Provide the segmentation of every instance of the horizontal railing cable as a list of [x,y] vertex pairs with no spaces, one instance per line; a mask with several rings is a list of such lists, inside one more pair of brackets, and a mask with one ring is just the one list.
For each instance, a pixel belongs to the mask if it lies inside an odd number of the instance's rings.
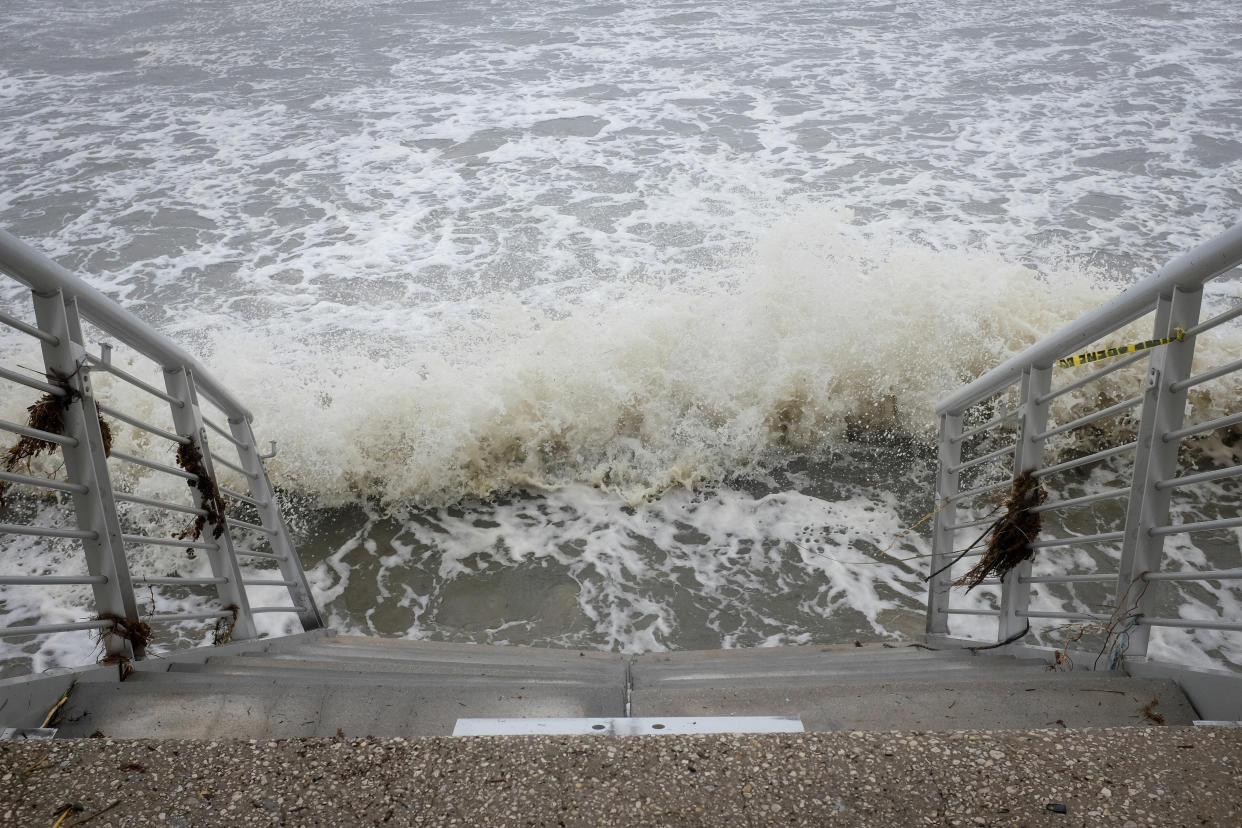
[[26,437],[30,437],[58,445],[75,447],[79,444],[77,439],[72,437],[42,430],[3,420],[0,420],[0,429]]
[[1116,488],[1105,491],[1070,499],[1049,502],[1029,507],[1029,511],[1036,514],[1063,509],[1073,508],[1106,500],[1129,496],[1129,488]]
[[1003,490],[1011,487],[1011,481],[1007,480],[999,482],[985,485],[968,490],[962,491],[948,497],[947,500],[951,502],[956,502],[980,495]]
[[204,417],[202,420],[204,424],[226,440],[232,443],[241,450],[248,450],[249,446],[244,442],[235,438],[229,431],[223,428],[212,421]]
[[1018,447],[1015,445],[1010,445],[958,464],[950,468],[950,472],[957,472],[983,464],[989,461],[1008,456],[1013,454]]
[[1061,425],[1054,427],[1034,436],[1034,440],[1041,440],[1083,427],[1095,422],[1139,406],[1143,400],[1143,396],[1136,396],[1103,409],[1098,410]]
[[1026,584],[1041,583],[1091,583],[1115,581],[1118,577],[1116,573],[1093,573],[1090,574],[1056,575],[1034,576],[1019,576],[1019,581]]
[[97,532],[88,530],[38,526],[21,524],[0,524],[0,534],[7,534],[74,539],[95,540],[99,537]]
[[38,576],[0,576],[0,585],[12,586],[29,585],[83,585],[108,584],[108,577],[101,575],[40,575]]
[[1086,376],[1051,391],[1036,398],[1036,404],[1042,404],[1091,384],[1121,369],[1150,356],[1150,352],[1145,350],[1124,357],[1118,358],[1091,372]]
[[4,312],[0,312],[0,323],[1,323],[38,339],[54,347],[59,346],[60,340],[57,336],[42,330],[36,326],[29,324]]
[[1242,517],[1221,519],[1153,527],[1148,532],[1153,536],[1163,536],[1231,528],[1242,526]]
[[1033,473],[1035,477],[1040,478],[1075,469],[1099,461],[1123,454],[1136,448],[1137,442],[1131,442],[1096,452],[1065,462],[1037,470]]
[[187,445],[191,442],[190,438],[168,431],[145,422],[133,416],[107,405],[97,403],[98,410],[102,413],[127,423],[142,430],[180,445]]
[[218,486],[219,490],[227,499],[239,501],[261,509],[266,508],[268,504],[258,501],[258,500],[230,489],[223,486]]
[[1014,423],[1018,421],[1018,417],[1017,412],[1008,412],[994,419],[983,424],[963,431],[961,434],[951,438],[951,442],[959,442],[999,427],[1008,423]]
[[179,408],[184,406],[184,402],[162,390],[116,367],[110,363],[91,356],[89,360],[93,370],[103,370],[112,375],[145,392]]
[[57,397],[65,396],[66,392],[64,388],[49,383],[29,376],[0,367],[0,379],[5,379]]
[[232,470],[249,478],[255,477],[255,475],[241,467],[220,457],[213,452],[211,456],[214,462],[218,463]]
[[1186,570],[1171,572],[1146,572],[1141,575],[1142,579],[1148,581],[1181,581],[1204,580],[1242,580],[1242,569],[1232,569],[1230,570]]
[[250,530],[272,536],[277,535],[276,531],[263,526],[239,519],[226,516],[226,520],[230,526]]
[[1242,411],[1234,414],[1218,418],[1164,433],[1161,437],[1163,441],[1167,442],[1201,434],[1242,423]]
[[16,626],[0,627],[0,638],[50,634],[55,633],[111,628],[114,623],[110,620],[90,620],[86,621],[56,624],[25,626]]
[[123,534],[122,539],[128,543],[161,546],[182,547],[192,549],[199,549],[212,550],[216,548],[216,544],[202,541],[180,540],[172,537],[158,537],[135,534]]
[[1162,489],[1175,488],[1226,479],[1242,475],[1242,464],[1230,467],[1212,470],[1205,472],[1176,477],[1160,481],[1155,484],[1155,488]]
[[1205,619],[1176,619],[1152,617],[1142,617],[1137,620],[1144,625],[1155,627],[1188,628],[1199,629],[1209,629],[1229,631],[1242,631],[1242,622],[1235,622],[1222,620],[1216,621]]
[[207,511],[200,508],[146,498],[123,492],[113,492],[114,500],[133,503],[159,509],[179,512],[197,516],[207,516]]
[[1242,367],[1242,358],[1214,369],[1169,385],[1172,391],[1177,392],[1212,380],[1239,371]]
[[133,582],[137,585],[150,586],[208,586],[228,583],[228,579],[221,577],[169,577],[144,577],[134,578]]
[[1183,338],[1196,336],[1242,315],[1242,303],[1231,308],[1192,327],[1183,333]]
[[111,452],[110,457],[130,463],[166,473],[190,481],[197,481],[197,476],[181,469],[115,450]]
[[20,484],[77,494],[83,494],[89,491],[86,486],[70,482],[41,477],[22,475],[9,472],[0,472],[0,481],[15,484]]
[[292,587],[296,585],[295,581],[276,579],[244,579],[242,582],[244,586],[251,587],[268,586],[287,587]]
[[1124,531],[1114,531],[1096,534],[1037,540],[1028,544],[1031,549],[1040,549],[1071,545],[1080,545],[1100,543],[1108,543],[1120,540],[1124,537]]

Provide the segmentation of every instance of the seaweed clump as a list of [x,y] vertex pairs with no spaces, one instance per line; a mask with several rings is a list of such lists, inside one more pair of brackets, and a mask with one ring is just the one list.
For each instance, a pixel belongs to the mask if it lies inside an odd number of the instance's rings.
[[213,632],[213,646],[221,646],[230,642],[232,634],[238,620],[239,612],[239,608],[237,604],[231,604],[224,608],[231,613],[231,618],[227,618],[223,616],[217,618]]
[[[152,629],[149,623],[139,618],[128,619],[113,613],[102,613],[96,619],[111,622],[112,627],[98,630],[98,641],[101,645],[106,636],[111,635],[119,636],[130,643],[135,653],[140,654],[144,652],[152,636]],[[101,658],[98,663],[103,665],[116,664],[122,681],[135,671],[127,656],[116,653]]]
[[176,457],[178,465],[188,473],[194,475],[194,479],[187,481],[187,485],[198,490],[200,506],[206,514],[197,516],[195,520],[182,531],[174,535],[179,540],[200,540],[207,521],[213,525],[212,538],[218,538],[223,534],[225,525],[224,516],[228,505],[206,468],[202,452],[197,443],[192,437],[187,442],[179,446]]
[[1031,544],[1039,535],[1041,528],[1041,514],[1030,510],[1045,501],[1046,491],[1029,470],[1015,477],[1009,494],[1003,505],[1007,512],[992,525],[991,535],[986,551],[974,567],[954,582],[955,586],[966,586],[968,591],[993,574],[1002,580],[1009,571],[1034,555]]
[[[47,393],[27,409],[28,414],[26,425],[30,428],[62,436],[66,431],[65,415],[70,405],[82,395],[68,383],[68,378],[49,376],[49,380],[63,390],[64,394]],[[9,448],[5,456],[4,467],[6,472],[15,473],[20,469],[30,473],[32,461],[45,453],[49,454],[56,449],[56,443],[33,436],[21,436],[17,442]],[[105,455],[110,456],[113,440],[111,426],[100,415],[98,419]],[[0,509],[5,507],[8,481],[0,481]]]

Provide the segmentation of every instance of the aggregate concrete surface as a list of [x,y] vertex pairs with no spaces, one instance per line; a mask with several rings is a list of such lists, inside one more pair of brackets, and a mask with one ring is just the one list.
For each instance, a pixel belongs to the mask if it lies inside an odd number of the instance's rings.
[[0,742],[0,824],[7,826],[198,826],[289,825],[667,826],[814,825],[1231,826],[1242,825],[1242,728],[1130,727],[1080,730],[909,732],[846,732],[805,734],[615,737],[497,737],[406,739],[301,739],[277,741],[203,741],[86,739]]

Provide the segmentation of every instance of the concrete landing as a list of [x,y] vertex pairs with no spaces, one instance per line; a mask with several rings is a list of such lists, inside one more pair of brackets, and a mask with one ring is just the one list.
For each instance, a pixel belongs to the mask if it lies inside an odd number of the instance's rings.
[[197,738],[426,737],[451,735],[458,719],[557,717],[613,719],[621,717],[794,716],[810,731],[1075,728],[1190,724],[1196,713],[1173,681],[1160,678],[1132,678],[1115,673],[1051,673],[1043,662],[913,647],[799,647],[638,655],[311,635],[257,643],[252,651],[207,652],[205,660],[148,661],[124,683],[107,674],[77,684],[59,722],[61,737],[82,737],[100,733],[113,738]]

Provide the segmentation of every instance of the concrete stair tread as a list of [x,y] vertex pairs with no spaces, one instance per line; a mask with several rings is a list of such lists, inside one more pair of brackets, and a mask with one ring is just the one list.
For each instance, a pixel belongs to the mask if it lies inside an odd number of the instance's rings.
[[329,635],[316,638],[293,641],[286,644],[279,639],[272,639],[265,649],[270,653],[306,655],[322,652],[392,659],[465,661],[478,660],[523,662],[533,660],[553,661],[557,660],[606,661],[618,659],[620,654],[584,649],[493,645],[389,638]]
[[[309,663],[342,665],[350,669],[357,669],[359,665],[373,666],[378,670],[407,671],[428,671],[469,674],[483,670],[508,671],[563,671],[568,669],[584,674],[607,674],[619,669],[624,670],[627,661],[620,654],[608,659],[568,659],[548,658],[520,660],[506,659],[479,659],[461,660],[372,657],[355,653],[339,653],[329,648],[296,654],[255,652],[228,657],[238,661],[278,665],[302,662]],[[220,657],[211,656],[206,663],[220,663]]]
[[1156,723],[1142,714],[1145,706],[1154,699],[1159,703],[1150,709],[1168,724],[1189,725],[1196,715],[1178,686],[1168,679],[1136,679],[1122,676],[1050,675],[1022,680],[992,680],[891,682],[880,676],[872,684],[778,685],[713,688],[685,691],[643,690],[636,687],[631,698],[631,715],[642,716],[745,715],[800,715],[807,730],[927,730],[1129,726]]
[[613,672],[582,674],[527,671],[483,669],[473,673],[412,672],[408,670],[374,670],[363,668],[321,668],[318,661],[301,664],[294,662],[268,663],[258,662],[251,664],[251,659],[238,659],[227,662],[200,664],[175,664],[162,673],[142,673],[142,682],[157,682],[161,679],[183,677],[187,680],[219,678],[251,678],[270,683],[295,682],[310,682],[328,685],[371,684],[390,686],[479,686],[488,685],[504,688],[515,686],[580,686],[587,688],[604,685],[625,687],[625,665],[619,664]]
[[928,730],[1130,726],[1154,723],[1153,712],[1170,724],[1189,724],[1196,714],[1172,680],[1086,672],[1050,673],[1042,660],[914,648],[789,647],[746,650],[657,653],[641,655],[309,635],[228,647],[189,657],[139,663],[139,671],[121,684],[102,671],[77,686],[65,711],[63,736],[85,736],[97,730],[118,738],[293,738],[336,734],[413,737],[450,735],[457,718],[680,716],[798,716],[808,730]]
[[418,686],[369,684],[347,681],[297,681],[172,673],[127,681],[118,685],[88,684],[75,689],[60,736],[83,737],[97,730],[116,738],[289,738],[336,735],[338,727],[351,736],[425,737],[450,735],[458,717],[548,717],[555,716],[608,717],[624,715],[624,696],[617,687],[543,686],[531,692],[499,690],[493,683],[474,687],[437,683]]

